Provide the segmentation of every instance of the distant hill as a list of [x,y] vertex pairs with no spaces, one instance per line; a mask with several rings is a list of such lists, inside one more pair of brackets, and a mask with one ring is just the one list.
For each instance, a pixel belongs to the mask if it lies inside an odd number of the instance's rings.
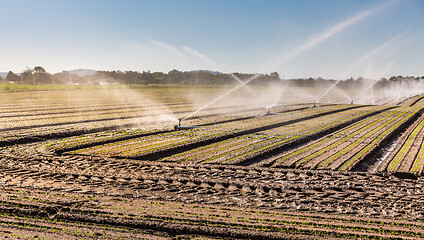
[[0,72],[0,77],[5,78],[6,77],[8,72]]
[[74,74],[81,76],[93,75],[94,74],[98,71],[90,69],[89,69],[77,69],[73,70],[70,70],[69,73]]

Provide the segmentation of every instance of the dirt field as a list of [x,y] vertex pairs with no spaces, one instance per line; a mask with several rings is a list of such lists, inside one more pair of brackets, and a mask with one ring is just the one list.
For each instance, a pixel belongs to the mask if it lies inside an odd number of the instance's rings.
[[[271,108],[265,108],[270,102],[251,101],[242,93],[215,103],[182,121],[182,126],[196,127],[177,131],[173,129],[175,124],[226,91],[220,89],[127,89],[2,93],[0,112],[0,142],[2,149],[0,156],[0,238],[9,239],[303,239],[339,239],[354,238],[377,239],[424,239],[424,182],[421,176],[423,165],[423,96],[416,96],[397,104],[383,98],[377,101],[388,103],[383,105],[359,105],[342,102],[323,102],[313,107],[311,103],[299,101],[294,95],[280,100]],[[340,99],[339,95],[327,99]]]

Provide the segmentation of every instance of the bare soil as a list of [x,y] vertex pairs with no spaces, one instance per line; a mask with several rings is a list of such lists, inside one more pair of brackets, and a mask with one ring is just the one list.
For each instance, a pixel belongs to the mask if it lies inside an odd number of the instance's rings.
[[60,156],[33,152],[28,148],[18,148],[3,154],[0,161],[1,211],[1,234],[6,237],[33,236],[51,238],[60,236],[72,239],[85,238],[138,238],[159,239],[208,237],[234,239],[304,239],[349,238],[354,237],[416,239],[424,236],[423,227],[417,220],[424,220],[424,182],[420,180],[402,180],[392,176],[348,172],[316,171],[202,164],[189,165],[69,155]]

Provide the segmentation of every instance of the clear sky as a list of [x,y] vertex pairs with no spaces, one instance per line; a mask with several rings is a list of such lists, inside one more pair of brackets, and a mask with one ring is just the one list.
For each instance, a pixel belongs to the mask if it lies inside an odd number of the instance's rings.
[[276,71],[285,78],[318,77],[339,79],[359,76],[377,78],[395,75],[424,76],[424,0],[286,0],[120,0],[0,0],[0,72],[10,71],[21,72],[27,67],[42,66],[50,73],[81,68],[101,70],[168,71],[174,69],[183,70],[209,69],[224,72],[265,73]]

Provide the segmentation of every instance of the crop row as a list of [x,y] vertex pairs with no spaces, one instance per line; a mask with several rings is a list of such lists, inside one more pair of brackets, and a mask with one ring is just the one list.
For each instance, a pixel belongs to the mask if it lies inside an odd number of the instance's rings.
[[417,102],[421,101],[424,97],[423,95],[415,95],[417,96],[413,96],[403,100],[404,101],[399,102],[398,104],[402,106],[414,106]]
[[[122,108],[118,109],[114,108],[108,110],[100,108],[93,111],[80,111],[68,113],[63,113],[30,116],[10,117],[0,118],[0,122],[2,126],[0,130],[3,131],[41,127],[62,125],[76,123],[83,123],[97,121],[113,120],[118,119],[143,118],[147,120],[140,120],[143,122],[148,122],[168,118],[167,121],[175,121],[175,117],[171,117],[171,109],[173,114],[185,116],[191,112],[192,108],[188,104],[167,109],[160,107],[136,107]],[[265,112],[265,109],[261,107],[241,106],[228,106],[224,108],[211,108],[200,113],[195,118],[221,115],[224,114],[256,114],[260,111]],[[285,108],[285,106],[276,106],[275,112]]]
[[78,150],[72,153],[103,155],[124,157],[139,158],[144,155],[178,147],[182,147],[189,144],[199,142],[203,142],[207,145],[218,140],[224,140],[235,137],[262,131],[272,129],[304,120],[317,117],[339,111],[347,110],[351,107],[343,106],[326,106],[328,107],[314,108],[284,113],[276,115],[270,115],[257,118],[251,118],[240,121],[206,126],[185,131],[180,131],[156,135],[151,137],[139,138],[94,147],[85,149]]
[[393,109],[363,120],[341,130],[322,139],[312,142],[301,148],[290,151],[274,158],[272,164],[273,166],[309,168],[327,168],[343,170],[350,168],[352,164],[356,164],[360,159],[381,141],[381,139],[415,114],[417,110],[399,109]]
[[290,142],[297,141],[302,138],[313,135],[335,126],[364,116],[378,110],[380,108],[370,107],[355,109],[341,113],[336,113],[292,124],[239,137],[215,143],[165,158],[164,161],[190,162],[239,164],[255,157],[259,154],[273,148],[284,145]]
[[[176,114],[181,113],[188,114],[192,109],[191,105],[187,104],[182,104],[167,106],[157,104],[155,105],[128,105],[116,104],[115,106],[107,107],[83,108],[68,110],[64,110],[62,109],[58,111],[53,110],[41,111],[43,112],[35,111],[36,112],[31,111],[27,113],[22,113],[15,115],[5,115],[0,117],[0,123],[11,122],[11,121],[15,122],[40,121],[46,120],[59,121],[64,118],[71,119],[75,118],[80,119],[85,119],[89,116],[100,117],[120,116],[124,117],[129,114],[134,114],[138,115],[143,114],[150,114],[171,111]],[[209,114],[225,113],[232,112],[257,111],[264,108],[258,108],[258,107],[233,105],[219,108],[210,108],[201,113],[207,112],[205,113]]]
[[[142,135],[147,133],[151,135],[155,134],[154,130],[148,131],[137,129],[133,130],[122,130],[116,131],[82,135],[80,136],[55,141],[47,146],[53,151],[58,152],[62,152],[76,149],[86,147],[102,144],[109,142],[115,142],[127,139],[140,137],[142,133]],[[242,117],[234,116],[224,116],[220,117],[212,114],[209,116],[204,116],[200,119],[196,119],[195,121],[189,120],[185,121],[186,124],[192,122],[198,124],[207,126],[214,122],[217,123],[221,122],[226,123],[247,119],[253,118],[257,112],[253,110],[250,112],[244,112]],[[286,112],[290,112],[299,110],[305,108],[301,105],[295,105],[293,106],[283,106],[276,109],[277,111]],[[156,131],[156,134],[162,133],[165,131]]]
[[[79,138],[74,138],[56,141],[55,151],[74,149],[80,146],[88,146],[95,145],[95,142],[115,141],[137,137],[140,132],[150,132],[159,127],[159,124],[170,123],[168,118],[162,119],[158,116],[147,116],[142,118],[110,119],[101,119],[92,121],[88,121],[48,124],[38,126],[26,127],[24,126],[0,131],[0,146],[4,146],[13,145],[19,143],[38,142],[46,139],[61,138],[84,135]],[[186,120],[187,124],[191,122],[198,124],[209,124],[215,121],[228,122],[235,121],[241,117],[233,116],[223,116],[212,114],[204,115],[199,118],[196,117],[192,120]],[[301,105],[294,105],[292,106],[278,106],[276,110],[280,111],[290,111],[304,107]],[[253,117],[258,112],[254,110],[244,111],[245,118]],[[124,128],[139,128],[134,130],[126,130],[128,134],[121,131],[114,131],[112,130]],[[97,133],[101,131],[112,131],[111,133]],[[170,131],[161,129],[159,132]],[[117,135],[115,138],[110,135]],[[143,130],[138,129],[143,126]],[[95,133],[90,135],[85,133]],[[173,126],[169,126],[169,129]]]
[[105,106],[81,107],[79,108],[61,109],[50,109],[41,111],[31,110],[33,111],[23,112],[21,111],[15,114],[2,113],[0,116],[0,121],[24,121],[39,120],[49,118],[73,117],[77,116],[81,116],[90,114],[94,115],[98,114],[119,113],[124,113],[128,111],[133,112],[148,112],[152,110],[161,110],[172,109],[172,111],[176,111],[180,109],[186,110],[190,108],[190,105],[185,104],[169,106],[157,105],[149,105],[143,106],[132,104],[133,105],[121,104],[117,104],[113,105]]
[[[20,117],[0,118],[1,128],[3,130],[17,129],[37,127],[42,126],[57,125],[73,123],[106,120],[121,119],[149,117],[153,118],[168,115],[167,110],[158,109],[153,112],[147,111],[142,108],[134,110],[135,109],[127,108],[119,110],[105,110],[91,112],[90,111],[84,112],[79,112],[68,114],[44,115],[38,116],[24,117]],[[183,107],[187,110],[182,112],[184,113],[191,111],[186,107]]]
[[[403,118],[389,126],[385,131],[376,136],[373,140],[361,149],[341,165],[337,170],[349,170],[357,164],[362,160],[369,154],[379,148],[385,140],[391,138],[395,132],[400,132],[402,128],[410,124],[409,122],[414,119],[417,115],[422,114],[419,108],[411,108],[407,115],[402,115]],[[378,127],[373,131],[377,132]],[[386,123],[382,125],[387,126]],[[361,138],[364,139],[366,136]],[[372,136],[371,134],[368,136]]]
[[0,116],[2,117],[7,116],[26,115],[43,114],[51,112],[52,113],[58,113],[68,111],[81,111],[94,109],[109,108],[113,107],[140,106],[135,104],[127,103],[111,102],[86,102],[84,103],[60,102],[51,102],[44,104],[38,104],[34,103],[28,104],[26,103],[10,105],[9,106],[6,104],[0,107]]
[[[301,167],[305,163],[325,153],[336,146],[357,134],[359,130],[365,130],[372,127],[378,123],[376,121],[389,117],[393,116],[396,112],[387,111],[374,116],[373,116],[354,124],[324,138],[311,143],[306,146],[289,152],[281,156],[274,158],[273,166],[278,167],[280,166],[285,167]],[[314,150],[318,151],[312,152]]]
[[13,191],[3,190],[0,194],[0,222],[10,223],[2,226],[8,226],[8,231],[28,230],[42,234],[51,234],[68,235],[72,237],[124,237],[131,232],[131,236],[147,235],[146,230],[150,230],[150,234],[154,233],[158,236],[190,235],[200,234],[212,237],[261,239],[318,238],[343,237],[373,239],[386,238],[409,239],[424,237],[424,231],[421,224],[413,221],[400,221],[400,225],[396,221],[373,218],[363,218],[323,214],[314,214],[290,212],[267,210],[256,210],[232,207],[222,207],[209,205],[185,204],[176,202],[127,198],[58,192],[46,192],[26,189],[22,191]]
[[388,158],[387,167],[383,165],[381,170],[385,170],[389,173],[395,173],[393,172],[402,173],[411,173],[416,175],[420,175],[422,171],[423,166],[424,148],[423,150],[424,127],[424,118],[422,115],[415,124],[411,126],[410,130],[405,133],[403,137],[399,138],[397,146],[392,153]]

